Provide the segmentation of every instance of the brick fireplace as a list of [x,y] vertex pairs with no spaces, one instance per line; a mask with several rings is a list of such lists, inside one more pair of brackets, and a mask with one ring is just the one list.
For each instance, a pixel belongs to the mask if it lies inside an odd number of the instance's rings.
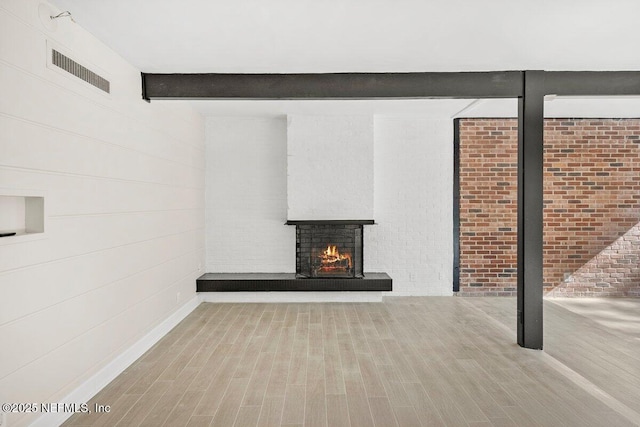
[[[257,280],[260,276],[273,275],[287,280],[296,274],[296,227],[284,225],[287,220],[318,220],[375,219],[376,225],[363,225],[363,279],[321,277],[301,279],[294,283],[298,290],[309,290],[332,281],[342,281],[334,290],[345,290],[369,282],[377,274],[387,273],[393,280],[393,293],[400,295],[451,295],[451,224],[452,128],[450,119],[434,120],[418,117],[332,116],[292,116],[281,118],[209,118],[207,128],[207,207],[206,261],[203,270],[230,280],[232,275],[243,278],[249,289],[267,289]],[[297,294],[295,298],[334,298],[328,294]],[[245,296],[259,300],[278,297],[273,295]],[[277,282],[278,289],[286,289],[283,282]],[[241,299],[243,295],[224,297]],[[350,298],[349,293],[336,298]],[[375,298],[374,293],[361,298]],[[436,180],[443,185],[432,185]]]
[[334,277],[359,279],[364,277],[363,268],[363,225],[368,224],[374,224],[373,220],[348,221],[342,220],[332,220],[326,221],[317,220],[313,221],[287,221],[287,225],[296,225],[296,278],[327,278]]
[[219,273],[208,273],[200,277],[197,282],[198,292],[274,291],[392,291],[392,279],[385,273],[363,273],[363,241],[364,225],[374,225],[374,220],[288,220],[285,225],[296,225],[296,273],[277,273],[273,274],[263,273],[243,273],[239,274]]

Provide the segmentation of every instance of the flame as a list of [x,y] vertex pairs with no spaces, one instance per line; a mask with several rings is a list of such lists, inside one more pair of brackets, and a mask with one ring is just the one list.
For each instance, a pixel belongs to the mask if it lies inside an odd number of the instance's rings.
[[321,258],[321,271],[345,271],[352,268],[352,262],[351,255],[347,253],[340,253],[336,245],[329,244],[319,257]]

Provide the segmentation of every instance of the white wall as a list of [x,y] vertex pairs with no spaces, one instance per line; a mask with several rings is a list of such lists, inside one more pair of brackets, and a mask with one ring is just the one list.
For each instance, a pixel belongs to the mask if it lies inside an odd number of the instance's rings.
[[207,151],[206,193],[207,231],[206,245],[207,253],[206,272],[295,272],[295,227],[283,225],[287,219],[287,131],[285,118],[220,118],[208,118],[206,127]]
[[365,271],[385,271],[393,278],[393,295],[452,295],[453,217],[453,123],[451,119],[433,119],[418,117],[384,117],[376,116],[375,121],[375,218],[377,225],[365,226]]
[[6,231],[7,232],[15,232],[24,231],[26,227],[25,216],[25,199],[22,197],[8,196],[2,196],[2,189],[0,189],[0,232]]
[[[365,226],[365,271],[389,273],[393,279],[394,295],[452,295],[453,123],[451,119],[436,119],[417,116],[390,117],[369,115],[367,121],[374,124],[370,146],[363,148],[372,150],[373,164],[358,165],[354,173],[373,176],[374,210],[367,218],[374,218],[377,225]],[[207,272],[295,272],[295,228],[282,225],[287,217],[287,205],[323,199],[326,188],[310,186],[300,199],[290,191],[287,198],[287,131],[285,118],[209,118],[207,122]],[[331,120],[323,116],[304,120],[311,123],[307,131],[317,131],[317,123],[340,122],[340,115]],[[289,174],[289,187],[295,184]],[[341,123],[348,123],[352,118],[344,118]],[[354,130],[362,128],[356,123]],[[316,166],[309,163],[308,170]]]
[[[0,187],[1,191],[44,194],[48,228],[37,239],[3,238],[0,245],[0,402],[58,402],[195,296],[195,282],[204,259],[204,128],[202,119],[190,109],[177,104],[147,103],[140,99],[140,73],[70,20],[58,20],[57,31],[49,33],[38,18],[38,1],[6,0],[0,3]],[[46,68],[47,42],[54,42],[63,53],[108,75],[113,92],[109,96],[62,71]],[[13,427],[29,423],[35,417],[10,413],[9,424]]]
[[373,218],[373,115],[353,116],[338,115],[334,116],[319,116],[289,115],[288,119],[287,136],[287,165],[288,219],[297,220],[324,220],[369,219]]

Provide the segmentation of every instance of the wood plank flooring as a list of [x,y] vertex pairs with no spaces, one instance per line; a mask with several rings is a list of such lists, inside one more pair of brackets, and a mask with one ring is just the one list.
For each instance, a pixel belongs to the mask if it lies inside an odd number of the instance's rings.
[[[554,304],[545,304],[547,351],[524,350],[515,344],[515,300],[510,298],[394,297],[379,303],[253,304],[203,304],[89,402],[112,406],[108,414],[78,414],[69,419],[64,426],[311,426],[340,427],[377,426],[627,426],[638,425],[640,385],[640,341],[595,328],[579,315]],[[560,372],[553,364],[564,364],[591,385],[608,393],[609,402]],[[627,411],[618,411],[612,401]]]

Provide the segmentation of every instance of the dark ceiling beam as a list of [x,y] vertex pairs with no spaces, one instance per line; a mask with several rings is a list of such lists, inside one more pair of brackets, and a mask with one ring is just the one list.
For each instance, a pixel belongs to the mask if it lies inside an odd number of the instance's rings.
[[563,96],[619,96],[640,95],[640,72],[634,71],[605,71],[601,72],[591,71],[570,71],[552,72],[546,71],[541,74],[542,80],[540,84],[545,94],[553,94]]
[[412,98],[515,98],[523,96],[522,71],[505,71],[503,72],[436,72],[414,73],[344,73],[322,74],[164,74],[142,73],[143,98],[147,100],[156,99],[287,99],[291,100],[318,99],[381,99]]

